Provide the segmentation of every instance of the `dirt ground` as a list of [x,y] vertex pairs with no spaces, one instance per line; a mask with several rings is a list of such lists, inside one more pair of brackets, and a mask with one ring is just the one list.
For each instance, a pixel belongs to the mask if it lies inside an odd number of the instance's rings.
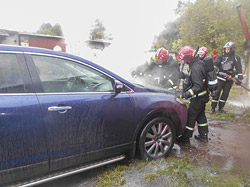
[[[174,144],[175,145],[170,155],[167,159],[162,159],[150,163],[136,159],[136,158],[126,163],[122,163],[114,164],[110,166],[106,166],[50,182],[45,184],[39,185],[41,187],[65,187],[70,186],[74,187],[91,186],[123,186],[127,187],[144,186],[220,186],[220,183],[209,183],[209,177],[221,177],[218,173],[218,168],[222,171],[228,171],[239,174],[241,178],[247,177],[244,175],[250,176],[250,122],[241,123],[237,123],[229,121],[221,121],[209,119],[209,143],[200,143],[192,137],[190,146]],[[183,174],[180,172],[182,168],[178,167],[177,175],[173,177],[173,171],[170,175],[169,170],[175,163],[180,165],[185,158],[186,157],[198,163],[199,167],[187,164],[184,166],[190,169]],[[228,179],[221,179],[229,182],[230,185],[224,185],[227,186],[241,186],[248,187],[250,186],[250,182],[243,180],[239,182],[234,178],[233,183]],[[204,183],[199,181],[189,182],[191,176],[191,180],[197,180],[197,175],[203,175],[204,169],[200,172],[198,167],[205,168],[209,176]],[[113,183],[109,181],[105,183],[105,180],[112,180],[112,176],[118,167],[126,167],[126,169],[119,173],[118,182]],[[241,106],[242,107],[234,107],[234,112],[240,117],[246,108]],[[212,171],[210,167],[217,168],[216,172]],[[187,178],[187,180],[180,181],[180,178]],[[197,128],[196,126],[194,134],[197,134]],[[204,176],[199,176],[203,180]],[[100,180],[104,180],[101,183]],[[175,182],[177,179],[179,182]]]
[[208,144],[200,143],[193,139],[192,139],[190,148],[188,147],[181,147],[180,152],[192,151],[194,156],[198,157],[199,159],[209,163],[214,164],[223,169],[227,169],[236,168],[246,171],[250,171],[250,124],[236,124],[228,122],[220,122],[212,121],[208,124],[210,125],[209,130],[209,139],[210,139]]
[[[215,166],[224,170],[236,169],[247,173],[250,172],[250,124],[235,124],[230,122],[214,121],[209,121],[209,143],[207,144],[201,143],[193,138],[191,140],[191,146],[180,146],[176,144],[175,145],[171,155],[169,157],[175,156],[181,158],[184,154],[189,153],[188,155],[193,158],[204,163],[204,165]],[[142,162],[137,165],[131,167],[131,170],[125,172],[125,184],[120,186],[165,186],[166,182],[169,179],[165,176],[164,179],[158,179],[154,182],[147,183],[144,176],[148,173],[156,172],[160,169],[168,167],[168,159],[152,164],[145,166]],[[73,186],[71,187],[90,186],[100,186],[95,182],[98,180],[98,176],[102,176],[107,168],[108,166],[97,168],[97,169],[85,172],[79,174],[54,181],[44,184],[40,185],[40,187],[50,187],[48,186],[60,187]],[[140,164],[144,166],[139,168]]]

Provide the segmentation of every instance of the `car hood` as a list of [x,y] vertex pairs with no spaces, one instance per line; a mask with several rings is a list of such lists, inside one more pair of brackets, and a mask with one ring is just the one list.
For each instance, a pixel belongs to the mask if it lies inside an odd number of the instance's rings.
[[136,83],[134,90],[136,92],[147,92],[160,93],[164,93],[168,94],[175,95],[175,91],[170,89],[165,89],[154,86],[145,86],[137,84]]

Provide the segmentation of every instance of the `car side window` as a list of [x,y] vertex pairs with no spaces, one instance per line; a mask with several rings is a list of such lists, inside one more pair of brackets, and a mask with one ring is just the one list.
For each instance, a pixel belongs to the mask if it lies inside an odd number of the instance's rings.
[[0,54],[0,93],[25,93],[25,87],[22,79],[20,70],[16,55],[17,54]]
[[71,92],[114,92],[113,79],[105,75],[100,72],[82,64],[72,61],[64,59],[53,57],[41,56],[33,55],[32,57],[38,72],[42,85],[43,89],[45,93]]

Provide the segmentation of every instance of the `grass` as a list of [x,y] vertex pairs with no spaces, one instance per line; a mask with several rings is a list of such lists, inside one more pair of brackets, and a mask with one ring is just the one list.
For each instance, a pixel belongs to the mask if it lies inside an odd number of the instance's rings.
[[[220,113],[216,112],[215,114],[210,114],[211,108],[211,101],[209,101],[206,105],[206,115],[208,119],[216,120],[221,121],[227,121],[239,123],[249,123],[250,119],[250,107],[242,108],[227,104],[225,106],[226,113]],[[239,113],[240,111],[240,115]]]
[[249,107],[245,109],[245,110],[241,116],[238,121],[242,123],[249,123],[250,121],[250,108]]
[[213,168],[207,167],[203,164],[193,159],[189,154],[185,154],[187,155],[181,158],[177,157],[172,157],[168,167],[163,170],[157,170],[157,177],[168,175],[166,176],[170,177],[167,181],[165,185],[168,186],[181,186],[185,187],[198,186],[213,186],[217,187],[230,186],[243,186],[250,185],[250,173],[246,174],[236,169],[228,170],[222,170],[218,168]]
[[240,87],[233,86],[230,91],[229,96],[231,98],[236,98],[240,96],[244,96],[242,95],[247,96],[247,92],[244,90],[240,89]]
[[95,186],[109,187],[114,186],[120,186],[126,183],[125,174],[125,172],[131,172],[131,170],[134,166],[137,170],[139,170],[146,166],[150,163],[148,160],[144,160],[136,158],[135,158],[126,163],[125,163],[122,165],[119,164],[113,165],[108,166],[106,170],[101,174],[97,177],[97,182],[96,180]]
[[[225,107],[226,113],[218,113],[218,112],[212,115],[208,114],[211,110],[211,101],[210,101],[206,104],[206,108],[207,118],[210,119],[221,121],[230,121],[238,123],[245,123],[250,121],[250,107],[243,108],[232,105],[226,103]],[[230,98],[248,98],[248,92],[238,87],[233,86],[230,92],[229,97]]]
[[159,178],[160,178],[160,174],[151,172],[144,175],[144,177],[146,182],[150,182]]
[[233,85],[232,89],[230,90],[229,97],[232,98],[242,97],[247,98],[249,97],[249,91],[248,91],[243,88],[239,86]]
[[[166,185],[169,186],[191,186],[195,185],[193,183],[194,178],[189,174],[192,173],[188,171],[190,171],[194,172],[196,167],[198,168],[199,167],[195,166],[193,161],[190,157],[186,156],[182,157],[184,158],[177,158],[173,157],[170,162],[170,166],[169,166],[165,168],[165,173],[169,175],[171,176]],[[161,169],[160,173],[164,173]]]
[[104,173],[103,173],[100,175],[98,177],[95,185],[98,186],[109,187],[116,186],[120,186],[126,183],[125,174],[124,172],[126,171],[130,171],[132,169],[128,166],[124,165],[110,165],[112,166],[108,166]]
[[[178,157],[172,155],[166,159],[161,159],[154,161],[145,161],[137,159],[132,160],[124,165],[119,165],[119,164],[108,166],[104,172],[98,176],[96,181],[95,186],[105,186],[103,187],[119,186],[126,185],[125,172],[132,172],[132,168],[136,168],[141,165],[140,169],[150,166],[155,165],[156,167],[163,162],[167,162],[167,167],[156,170],[156,172],[150,172],[143,175],[145,182],[150,183],[154,181],[160,180],[160,181],[164,180],[163,186],[186,187],[198,186],[229,187],[246,186],[250,186],[250,172],[247,173],[242,171],[237,168],[233,168],[229,170],[224,170],[219,168],[215,166],[211,167],[204,164],[203,162],[193,158],[192,153],[187,152],[183,155]],[[144,171],[141,171],[137,174],[139,178],[139,174]]]
[[149,161],[148,159],[146,160],[144,160],[136,158],[132,160],[131,161],[129,165],[130,167],[134,167],[137,169],[135,170],[140,170],[144,168],[144,167],[148,165]]
[[250,181],[249,177],[250,177],[249,173],[247,174],[243,174],[243,172],[238,170],[238,169],[233,168],[229,170],[222,170],[218,169],[219,175],[212,175],[212,176],[207,178],[207,181],[205,181],[205,184],[209,186],[221,187],[225,186],[226,187],[247,186],[250,186]]

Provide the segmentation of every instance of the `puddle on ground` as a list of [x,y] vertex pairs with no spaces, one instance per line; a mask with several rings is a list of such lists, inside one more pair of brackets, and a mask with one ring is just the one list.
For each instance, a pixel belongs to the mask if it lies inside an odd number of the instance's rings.
[[[195,138],[191,138],[191,145],[187,146],[181,145],[182,146],[175,145],[173,151],[176,155],[180,155],[186,152],[190,152],[194,158],[207,164],[216,166],[223,169],[232,169],[232,168],[248,172],[250,172],[250,126],[245,124],[221,123],[213,122],[209,122],[209,143],[204,143],[198,142]],[[198,134],[196,125],[194,134]]]

